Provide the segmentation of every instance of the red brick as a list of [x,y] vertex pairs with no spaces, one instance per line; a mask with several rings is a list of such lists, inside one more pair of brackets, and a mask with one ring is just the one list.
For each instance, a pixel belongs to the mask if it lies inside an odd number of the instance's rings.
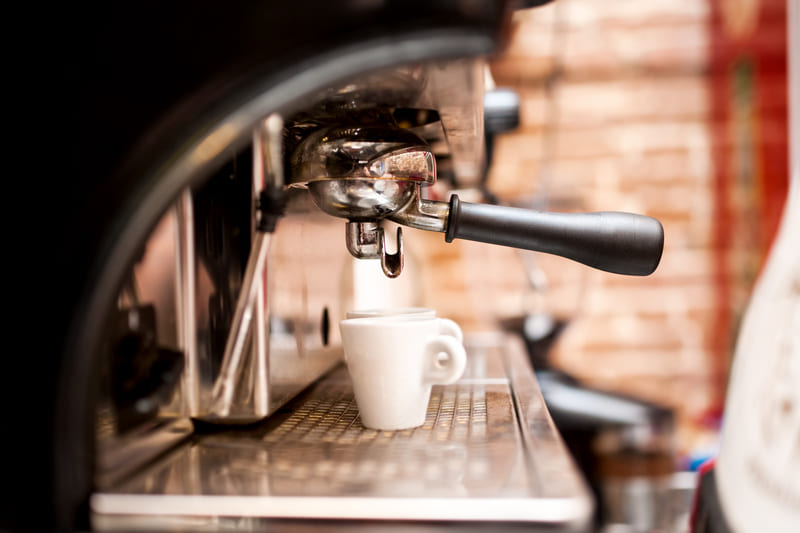
[[630,183],[633,187],[643,182],[671,181],[684,181],[692,183],[711,183],[712,173],[712,166],[711,155],[707,144],[697,143],[690,146],[661,150],[644,150],[636,157],[626,157],[619,161],[619,170],[625,184]]
[[694,76],[679,75],[674,77],[661,77],[653,78],[643,77],[594,81],[572,82],[568,81],[557,86],[555,92],[560,124],[584,126],[592,124],[657,118],[673,120],[683,117],[705,116],[708,112],[709,99],[705,80]]
[[709,6],[707,2],[677,2],[665,0],[650,0],[646,2],[631,2],[627,0],[607,0],[601,3],[590,0],[562,0],[560,8],[564,9],[565,13],[563,18],[570,27],[580,28],[590,26],[636,26],[666,24],[687,24],[704,22],[709,17]]

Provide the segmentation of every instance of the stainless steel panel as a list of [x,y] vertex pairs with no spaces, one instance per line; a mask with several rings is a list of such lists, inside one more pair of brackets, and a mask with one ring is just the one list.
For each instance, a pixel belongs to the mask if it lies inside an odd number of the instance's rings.
[[504,337],[496,336],[466,342],[471,365],[462,380],[453,385],[434,387],[425,425],[415,429],[389,432],[370,430],[361,426],[346,369],[339,367],[266,423],[254,428],[200,436],[158,464],[113,489],[92,496],[93,525],[100,529],[167,527],[256,527],[260,522],[276,518],[312,518],[447,521],[521,521],[572,529],[586,526],[592,507],[587,491],[552,424],[520,344]]
[[[275,411],[340,361],[341,349],[336,323],[345,316],[342,310],[343,293],[338,283],[349,259],[343,244],[343,230],[340,222],[317,211],[306,198],[296,196],[274,235],[268,263],[268,313],[256,313],[257,332],[264,335],[268,346],[260,354],[269,360],[260,360],[251,340],[243,356],[254,363],[237,376],[237,410],[219,422],[252,423]],[[146,252],[134,271],[135,288],[121,294],[120,309],[142,302],[155,306],[158,323],[158,344],[183,351],[186,356],[181,385],[152,419],[131,430],[120,431],[108,382],[102,388],[96,415],[97,435],[97,485],[102,488],[115,483],[119,476],[138,468],[174,445],[178,427],[183,437],[190,433],[192,425],[188,417],[202,415],[200,407],[210,405],[212,386],[217,376],[211,360],[223,356],[211,351],[208,340],[211,320],[208,311],[209,295],[214,292],[207,271],[194,257],[192,203],[187,190],[176,209],[167,212],[145,247]],[[324,332],[323,315],[329,319],[330,331]],[[102,362],[109,368],[113,360],[108,357]]]
[[134,430],[120,436],[115,435],[114,421],[109,409],[103,409],[98,413],[97,436],[97,474],[95,482],[100,489],[114,485],[116,481],[131,473],[150,460],[160,451],[166,450],[189,438],[193,430],[191,422],[184,418],[167,418],[142,425]]

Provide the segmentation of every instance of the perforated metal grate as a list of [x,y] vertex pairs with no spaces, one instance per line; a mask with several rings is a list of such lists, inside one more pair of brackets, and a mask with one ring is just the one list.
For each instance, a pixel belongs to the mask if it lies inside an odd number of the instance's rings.
[[[122,484],[92,497],[93,514],[99,527],[115,527],[128,524],[128,519],[154,525],[181,523],[192,524],[201,519],[217,526],[226,519],[233,528],[243,516],[265,520],[276,517],[536,521],[549,524],[579,522],[589,517],[590,503],[551,425],[536,386],[521,355],[514,355],[509,376],[498,375],[504,368],[499,350],[473,350],[465,378],[455,384],[434,387],[423,426],[391,432],[366,429],[361,423],[347,371],[343,366],[333,371],[265,424],[204,435]],[[522,431],[516,405],[524,406],[522,419],[538,428],[538,432]],[[526,397],[514,399],[511,376],[526,376],[513,387]],[[556,475],[563,482],[555,483],[551,476]],[[559,469],[555,473],[539,464]],[[562,487],[554,493],[549,487]]]

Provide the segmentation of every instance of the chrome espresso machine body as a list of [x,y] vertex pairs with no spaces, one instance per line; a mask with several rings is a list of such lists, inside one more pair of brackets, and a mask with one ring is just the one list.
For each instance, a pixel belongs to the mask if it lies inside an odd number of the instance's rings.
[[[403,276],[405,227],[442,233],[442,243],[466,239],[553,253],[619,274],[647,275],[657,267],[663,243],[661,224],[651,218],[625,213],[557,214],[464,202],[451,189],[476,187],[485,172],[484,100],[486,93],[486,58],[501,47],[512,7],[503,2],[359,2],[342,5],[303,1],[277,6],[191,6],[191,22],[178,6],[118,8],[101,32],[96,28],[69,41],[65,70],[76,134],[67,144],[72,156],[56,188],[75,200],[52,208],[64,223],[56,231],[58,266],[64,282],[53,312],[57,345],[47,352],[53,373],[42,379],[42,413],[31,433],[37,445],[19,453],[41,458],[25,477],[45,514],[19,516],[20,525],[83,529],[246,528],[286,525],[285,519],[346,520],[410,520],[441,524],[521,523],[549,528],[581,529],[592,511],[588,494],[549,417],[521,344],[501,334],[467,338],[468,370],[457,384],[435,388],[425,426],[409,432],[375,432],[361,428],[342,360],[338,323],[352,298],[352,258],[378,260],[387,278]],[[386,220],[399,225],[393,245],[383,231]]]

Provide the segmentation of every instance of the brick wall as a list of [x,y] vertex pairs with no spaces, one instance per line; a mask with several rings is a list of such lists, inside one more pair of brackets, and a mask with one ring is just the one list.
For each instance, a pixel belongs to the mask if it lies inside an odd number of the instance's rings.
[[[715,308],[713,240],[714,191],[708,81],[708,2],[560,0],[542,8],[518,12],[514,17],[512,38],[507,51],[490,65],[497,86],[516,88],[521,98],[521,124],[518,130],[498,138],[489,186],[506,203],[530,205],[547,199],[551,210],[619,210],[646,214],[662,220],[666,235],[664,255],[657,273],[647,278],[624,277],[591,270],[564,259],[465,242],[442,246],[439,238],[414,233],[413,240],[425,250],[428,304],[462,323],[467,330],[497,328],[498,320],[544,308],[571,321],[553,352],[557,364],[592,385],[634,394],[675,408],[679,419],[679,441],[684,451],[714,436],[702,423],[704,413],[718,401],[719,368],[712,364]],[[545,274],[548,290],[533,291],[527,275],[537,271]]]

